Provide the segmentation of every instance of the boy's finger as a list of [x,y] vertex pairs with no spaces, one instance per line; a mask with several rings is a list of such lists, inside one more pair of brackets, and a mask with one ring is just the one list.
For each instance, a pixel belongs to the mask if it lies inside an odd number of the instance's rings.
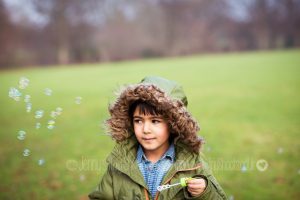
[[205,185],[199,184],[197,185],[188,185],[188,188],[193,190],[204,189],[205,187]]
[[205,183],[205,180],[202,178],[197,178],[189,180],[186,182],[189,184],[200,184]]
[[197,192],[201,190],[203,189],[201,188],[196,188],[198,189],[192,188],[188,188],[188,191],[193,192]]

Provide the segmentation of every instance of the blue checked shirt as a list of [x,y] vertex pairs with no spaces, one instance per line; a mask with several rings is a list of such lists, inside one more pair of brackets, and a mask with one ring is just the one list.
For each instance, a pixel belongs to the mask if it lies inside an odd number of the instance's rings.
[[139,145],[137,153],[137,163],[146,183],[151,194],[152,198],[154,198],[157,191],[157,187],[161,184],[163,178],[166,174],[170,168],[174,161],[175,157],[175,153],[174,144],[172,143],[169,148],[161,158],[155,163],[153,163],[147,159],[145,155],[141,146],[142,145]]

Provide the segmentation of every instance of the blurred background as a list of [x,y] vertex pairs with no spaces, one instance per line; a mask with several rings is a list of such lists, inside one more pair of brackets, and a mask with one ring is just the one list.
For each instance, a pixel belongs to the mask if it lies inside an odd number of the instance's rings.
[[103,62],[142,58],[187,55],[208,52],[220,52],[271,49],[300,47],[300,0],[141,0],[91,0],[87,1],[75,0],[0,0],[0,7],[0,67],[3,68],[33,65],[41,66],[58,64]]
[[0,199],[88,199],[87,195],[96,187],[107,167],[105,160],[115,144],[103,127],[103,121],[109,117],[108,106],[115,98],[114,92],[124,84],[137,83],[145,76],[155,75],[176,81],[182,85],[189,101],[188,110],[201,126],[199,134],[206,142],[202,149],[215,176],[227,194],[229,200],[276,199],[300,199],[300,139],[300,0],[95,0],[0,0],[0,192]]

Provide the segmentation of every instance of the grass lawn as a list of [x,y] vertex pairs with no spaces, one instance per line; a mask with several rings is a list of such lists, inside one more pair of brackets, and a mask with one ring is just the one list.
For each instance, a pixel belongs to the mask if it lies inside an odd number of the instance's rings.
[[[7,71],[0,71],[0,179],[0,199],[86,199],[88,193],[95,188],[106,168],[105,159],[115,144],[106,134],[101,124],[108,116],[107,106],[114,98],[113,91],[125,83],[136,83],[147,75],[159,75],[177,81],[182,84],[189,101],[188,109],[199,122],[201,127],[199,134],[205,138],[206,142],[203,150],[215,175],[227,194],[235,199],[298,199],[300,195],[300,162],[299,158],[300,146],[299,134],[300,128],[300,50],[236,53],[146,60],[103,64],[85,64],[76,66],[44,68],[31,68]],[[8,97],[9,87],[18,87],[19,80],[23,75],[30,80],[29,86],[21,91],[23,95],[19,102]],[[47,129],[47,123],[51,118],[49,113],[60,106],[64,111],[55,119],[55,128],[51,130]],[[31,113],[26,112],[24,98],[26,94],[31,95],[32,109]],[[259,171],[256,166],[259,159],[267,160],[268,165],[266,171]],[[35,119],[35,110],[44,109],[44,116],[40,119]],[[19,129],[27,132],[25,140],[17,140]],[[51,96],[44,95],[44,88],[50,88],[53,92]],[[23,151],[27,148],[31,151],[28,157],[23,156]],[[83,97],[80,104],[74,103],[77,96]],[[41,123],[41,129],[35,129],[36,121]],[[45,160],[44,165],[38,165],[39,158]],[[261,162],[260,167],[267,166]]]

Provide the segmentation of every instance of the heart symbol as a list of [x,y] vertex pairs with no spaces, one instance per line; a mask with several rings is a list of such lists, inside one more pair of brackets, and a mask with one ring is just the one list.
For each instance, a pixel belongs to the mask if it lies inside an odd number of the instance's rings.
[[257,161],[256,166],[258,170],[262,172],[266,170],[267,170],[268,166],[268,162],[266,160],[262,159],[261,159]]

